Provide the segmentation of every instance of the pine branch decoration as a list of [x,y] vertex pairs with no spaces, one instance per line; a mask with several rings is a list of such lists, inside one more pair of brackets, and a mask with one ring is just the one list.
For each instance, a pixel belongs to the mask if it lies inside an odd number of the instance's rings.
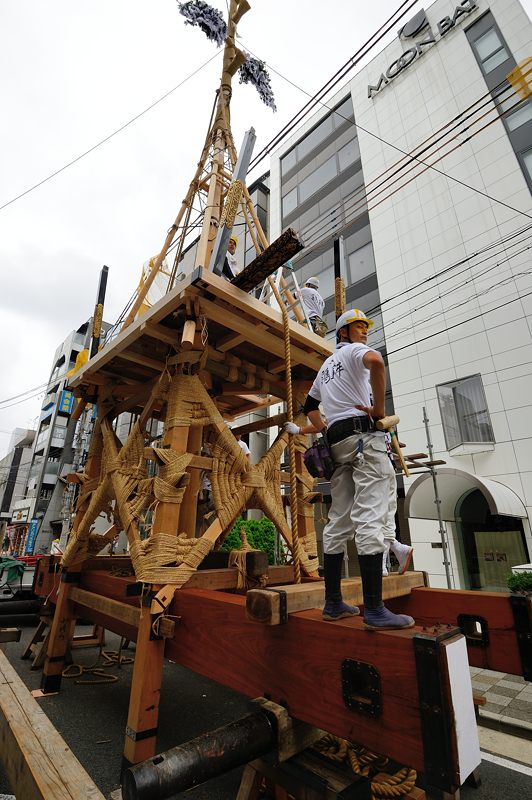
[[193,26],[197,26],[206,34],[207,38],[215,42],[219,48],[224,43],[227,33],[227,25],[220,11],[214,8],[202,0],[189,0],[189,2],[178,2],[179,11],[185,18],[185,24],[189,24]]
[[255,58],[248,53],[245,53],[246,57],[246,61],[239,70],[240,83],[251,83],[257,90],[262,101],[275,112],[276,108],[274,96],[271,86],[269,74],[265,67],[265,63]]

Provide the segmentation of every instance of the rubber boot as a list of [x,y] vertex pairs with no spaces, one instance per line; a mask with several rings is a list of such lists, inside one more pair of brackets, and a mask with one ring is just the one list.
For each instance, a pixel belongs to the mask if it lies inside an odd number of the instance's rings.
[[327,621],[334,621],[358,615],[360,611],[358,607],[349,605],[343,602],[341,591],[341,576],[344,556],[342,552],[338,554],[324,554],[325,603],[322,614],[322,618]]
[[364,624],[366,628],[374,630],[411,628],[415,623],[414,619],[407,615],[395,614],[385,607],[382,601],[382,569],[383,559],[382,552],[374,555],[359,556],[359,560],[364,600]]
[[399,566],[397,574],[401,575],[409,568],[413,555],[413,547],[404,544],[395,539],[391,543],[390,548],[398,562]]

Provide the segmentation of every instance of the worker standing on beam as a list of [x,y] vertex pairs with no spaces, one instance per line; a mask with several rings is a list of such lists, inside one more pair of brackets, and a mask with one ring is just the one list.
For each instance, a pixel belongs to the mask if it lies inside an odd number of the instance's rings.
[[314,332],[321,337],[324,338],[327,332],[327,326],[322,317],[324,309],[325,302],[318,291],[319,285],[319,279],[316,277],[310,277],[305,284],[300,290],[300,298],[305,307],[311,325]]
[[365,627],[372,629],[412,628],[414,621],[410,616],[392,613],[382,602],[383,555],[386,551],[385,534],[395,496],[395,473],[389,457],[384,432],[375,430],[375,422],[384,416],[386,381],[384,361],[379,352],[367,346],[368,331],[374,324],[360,309],[353,309],[341,315],[336,323],[337,349],[322,365],[307,397],[304,410],[317,432],[325,427],[319,408],[320,402],[328,422],[327,435],[336,466],[331,482],[332,501],[327,524],[323,532],[325,595],[324,620],[333,621],[359,614],[359,609],[343,602],[341,590],[341,572],[347,542],[355,538],[362,581]]

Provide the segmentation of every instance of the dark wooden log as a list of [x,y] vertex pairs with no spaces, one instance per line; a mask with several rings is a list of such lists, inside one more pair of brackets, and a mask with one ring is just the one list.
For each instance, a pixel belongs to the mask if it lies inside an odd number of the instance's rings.
[[230,282],[247,293],[261,283],[296,254],[302,250],[304,245],[296,231],[289,227],[265,250],[260,254]]

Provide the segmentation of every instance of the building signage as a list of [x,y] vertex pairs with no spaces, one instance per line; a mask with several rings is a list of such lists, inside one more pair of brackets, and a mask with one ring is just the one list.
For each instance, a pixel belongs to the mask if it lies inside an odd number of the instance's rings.
[[38,531],[39,520],[35,519],[31,519],[27,535],[24,553],[24,555],[33,555],[35,547],[35,543]]
[[74,401],[74,396],[72,391],[67,390],[63,390],[61,394],[59,406],[59,411],[70,414],[71,413]]
[[28,520],[29,512],[29,507],[18,509],[12,511],[11,522],[25,522]]
[[368,85],[368,98],[372,99],[377,94],[396,77],[422,56],[426,50],[434,45],[445,36],[474,11],[478,9],[477,3],[473,0],[463,0],[456,8],[452,16],[446,16],[437,23],[437,35],[432,31],[425,13],[423,9],[401,28],[398,34],[400,39],[410,39],[417,36],[427,29],[423,39],[415,43],[415,45],[404,51],[400,57],[390,64],[386,71],[381,74],[376,85]]

